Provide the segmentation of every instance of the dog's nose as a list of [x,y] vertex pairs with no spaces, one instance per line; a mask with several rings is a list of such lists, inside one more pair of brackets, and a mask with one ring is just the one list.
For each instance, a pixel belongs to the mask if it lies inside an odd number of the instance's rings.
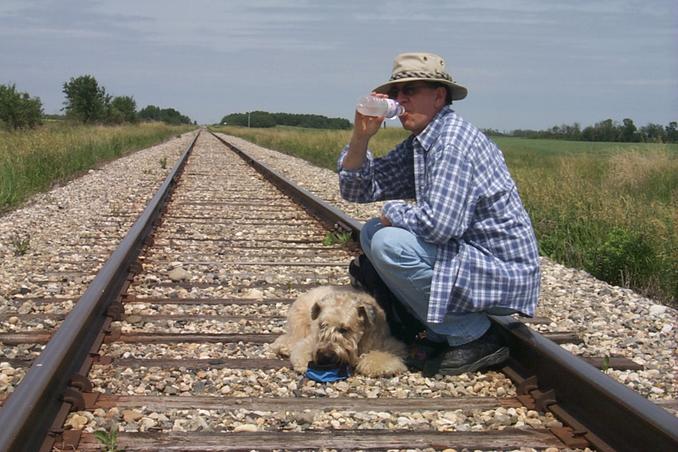
[[337,355],[330,350],[323,349],[317,351],[316,356],[315,362],[319,365],[337,365],[341,363]]

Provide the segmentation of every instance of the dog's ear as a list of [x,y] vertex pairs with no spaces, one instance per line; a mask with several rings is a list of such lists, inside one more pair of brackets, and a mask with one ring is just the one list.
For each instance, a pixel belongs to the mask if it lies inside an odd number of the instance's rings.
[[321,307],[320,306],[318,303],[314,303],[314,304],[311,309],[311,320],[316,320],[318,317],[321,311]]
[[359,317],[362,318],[366,325],[372,324],[376,322],[376,312],[373,306],[369,305],[359,305],[357,309]]

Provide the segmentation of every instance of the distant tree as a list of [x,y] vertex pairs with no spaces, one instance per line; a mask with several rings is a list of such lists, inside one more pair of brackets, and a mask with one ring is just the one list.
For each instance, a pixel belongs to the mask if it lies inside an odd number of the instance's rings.
[[256,111],[245,113],[234,113],[224,116],[220,122],[222,124],[257,127],[272,127],[278,125],[297,127],[325,129],[349,129],[352,127],[351,122],[344,118],[329,118],[321,115],[307,114],[279,113],[270,113],[263,111]]
[[628,118],[624,118],[622,122],[623,122],[622,129],[621,127],[620,141],[625,142],[634,142],[639,141],[639,136],[637,133],[637,128],[634,123],[632,119]]
[[666,142],[666,131],[662,125],[653,123],[649,123],[645,126],[641,127],[640,131],[640,135],[643,141],[645,142],[662,143]]
[[154,105],[148,105],[138,112],[139,119],[149,121],[155,120],[160,121],[160,108]]
[[248,122],[247,114],[241,113],[233,113],[228,115],[224,116],[220,122],[220,124],[224,125],[226,124],[231,125],[244,126],[248,126],[247,120]]
[[496,129],[490,128],[485,128],[480,130],[486,135],[491,136],[503,136],[506,134]]
[[581,135],[581,139],[585,141],[594,141],[594,136],[593,127],[589,126],[586,126],[582,131]]
[[563,131],[565,139],[574,140],[581,140],[581,131],[579,123],[575,122],[571,126],[567,125],[563,125],[564,129]]
[[597,138],[596,141],[602,141],[611,142],[618,141],[619,137],[619,128],[617,124],[611,119],[607,119],[595,124],[594,127],[595,133]]
[[13,129],[32,128],[42,123],[41,122],[43,112],[41,100],[37,97],[31,97],[27,92],[18,92],[14,84],[10,85],[0,85],[0,122],[6,129]]
[[76,78],[72,78],[63,85],[63,92],[66,96],[65,109],[67,116],[85,123],[92,123],[102,121],[106,119],[110,97],[106,93],[104,87],[100,86],[94,77],[90,75],[85,75]]
[[172,108],[168,108],[160,110],[160,120],[167,123],[172,124],[190,124],[191,122],[190,118],[181,114],[180,112]]
[[[678,122],[674,121],[665,126],[651,123],[638,129],[631,118],[624,118],[621,124],[611,119],[607,119],[586,127],[582,130],[576,121],[572,126],[565,124],[544,130],[531,130],[517,129],[510,132],[510,136],[533,138],[548,138],[589,141],[605,141],[612,142],[616,141],[629,142],[678,142]],[[492,129],[487,129],[490,135],[495,134]]]
[[43,119],[56,120],[64,120],[66,119],[65,115],[59,114],[43,114]]
[[665,128],[665,133],[667,142],[676,143],[678,143],[678,122],[674,121],[671,121]]
[[347,130],[352,128],[352,125],[350,121],[344,118],[339,118],[335,117],[333,118],[329,118],[328,123],[328,128],[331,129],[340,129]]
[[272,114],[264,111],[254,111],[250,113],[250,117],[249,119],[251,127],[268,128],[273,127],[277,124]]
[[263,111],[252,111],[254,112],[240,113],[235,113],[227,115],[222,118],[221,124],[237,125],[247,127],[247,126],[261,128],[267,128],[274,127],[276,124],[275,116],[270,113]]
[[132,96],[119,96],[113,98],[110,103],[108,116],[111,123],[120,123],[124,122],[135,123],[137,120],[136,103]]
[[139,119],[147,121],[160,121],[172,124],[191,124],[191,119],[172,108],[168,108],[162,109],[154,105],[148,105],[138,113]]

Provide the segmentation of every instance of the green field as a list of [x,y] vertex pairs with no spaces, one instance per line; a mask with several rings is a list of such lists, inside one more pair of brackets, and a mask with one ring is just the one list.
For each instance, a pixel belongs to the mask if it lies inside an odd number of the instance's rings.
[[[678,298],[678,235],[676,231],[678,220],[678,144],[669,144],[582,142],[504,137],[495,137],[502,151],[535,227],[542,254],[566,265],[581,268],[610,283],[631,288],[652,298],[675,305]],[[219,127],[214,130],[241,137],[263,146],[303,158],[319,166],[335,169],[338,152],[348,142],[351,132],[287,128],[253,129],[234,127]],[[371,146],[376,155],[382,155],[408,135],[403,129],[382,129],[372,141]]]
[[60,121],[51,121],[33,130],[12,132],[0,131],[0,212],[8,210],[27,199],[32,194],[49,189],[55,182],[63,182],[103,162],[113,159],[130,152],[147,147],[194,128],[194,126],[172,126],[162,123],[146,123],[134,125],[106,126],[95,126],[73,125]]

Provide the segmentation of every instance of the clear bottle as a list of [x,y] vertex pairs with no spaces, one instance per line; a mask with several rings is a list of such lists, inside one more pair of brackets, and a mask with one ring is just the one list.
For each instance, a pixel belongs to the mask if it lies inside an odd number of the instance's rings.
[[383,116],[388,119],[392,119],[405,113],[405,109],[396,101],[392,99],[378,97],[370,95],[366,95],[358,100],[356,110],[360,113],[367,116]]

